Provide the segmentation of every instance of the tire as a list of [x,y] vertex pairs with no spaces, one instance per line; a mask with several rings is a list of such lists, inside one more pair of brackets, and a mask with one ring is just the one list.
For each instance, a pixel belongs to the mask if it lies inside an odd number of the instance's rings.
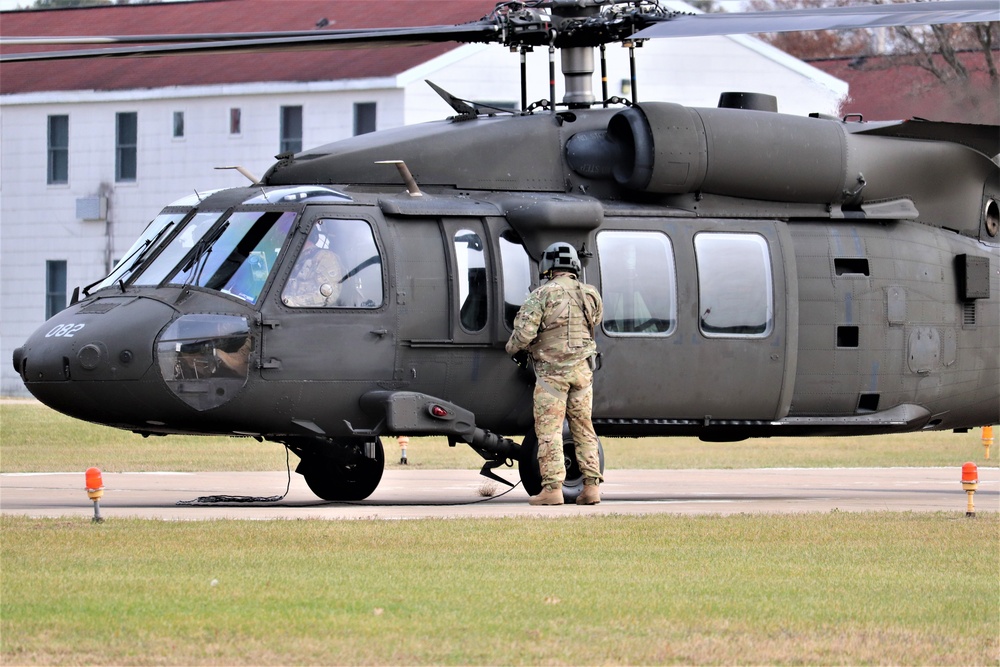
[[302,474],[310,490],[321,499],[328,501],[352,501],[363,500],[372,494],[380,482],[384,469],[384,450],[380,439],[376,437],[375,441],[334,440],[330,444],[337,448],[334,453],[313,449],[301,453],[302,459],[295,472]]
[[[533,430],[525,436],[522,442],[522,456],[518,462],[518,466],[522,484],[529,495],[536,495],[542,491],[541,476],[538,460],[538,440]],[[565,502],[574,502],[583,490],[584,480],[575,456],[575,444],[566,421],[563,426],[563,439],[564,461],[566,465],[566,478],[563,484],[563,494]],[[603,445],[598,437],[598,453],[601,473],[604,473],[605,464]]]

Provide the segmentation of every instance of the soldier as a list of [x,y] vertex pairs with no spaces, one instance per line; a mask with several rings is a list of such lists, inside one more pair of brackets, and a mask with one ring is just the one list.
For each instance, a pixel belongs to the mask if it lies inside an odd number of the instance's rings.
[[512,335],[506,345],[507,352],[513,355],[526,352],[530,354],[537,377],[533,397],[535,429],[538,442],[538,456],[542,482],[542,491],[529,500],[532,505],[563,505],[562,485],[566,474],[563,456],[562,425],[567,416],[575,445],[577,461],[584,477],[584,487],[576,504],[596,504],[600,502],[599,484],[603,481],[600,470],[597,438],[591,419],[593,396],[593,359],[596,354],[594,328],[602,318],[603,304],[597,289],[579,281],[581,265],[573,245],[559,241],[546,248],[539,264],[541,278],[549,280],[530,294],[516,316]]
[[288,306],[297,307],[327,307],[336,304],[341,291],[343,276],[342,264],[338,256],[330,247],[330,239],[314,229],[307,239],[306,243],[294,267],[282,295],[283,303]]

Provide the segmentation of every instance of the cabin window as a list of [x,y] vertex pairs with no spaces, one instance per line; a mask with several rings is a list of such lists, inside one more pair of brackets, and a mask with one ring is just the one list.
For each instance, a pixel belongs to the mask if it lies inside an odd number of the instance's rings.
[[499,243],[502,271],[504,302],[504,320],[510,330],[513,330],[513,325],[516,315],[530,293],[531,285],[531,273],[529,256],[518,236],[512,230],[506,230],[499,236]]
[[770,334],[773,324],[773,281],[767,241],[759,235],[750,233],[699,233],[694,238],[698,271],[700,314],[699,322],[702,333],[710,337],[764,337]]
[[600,259],[601,289],[604,303],[603,329],[609,335],[670,335],[676,326],[676,275],[673,249],[669,237],[659,232],[625,231],[607,231],[598,233],[597,242]]
[[462,228],[455,233],[453,240],[457,270],[457,284],[460,309],[460,319],[463,329],[472,332],[481,331],[486,324],[488,312],[488,286],[486,271],[484,245],[480,236],[474,231]]
[[173,115],[172,134],[173,138],[182,138],[185,136],[184,117],[184,111],[174,111]]
[[366,221],[358,219],[321,219],[314,224],[300,253],[296,260],[282,294],[282,302],[287,306],[297,308],[356,308],[373,309],[383,304],[382,260],[371,228]]
[[48,120],[48,155],[47,184],[68,184],[69,128],[68,115],[49,115]]

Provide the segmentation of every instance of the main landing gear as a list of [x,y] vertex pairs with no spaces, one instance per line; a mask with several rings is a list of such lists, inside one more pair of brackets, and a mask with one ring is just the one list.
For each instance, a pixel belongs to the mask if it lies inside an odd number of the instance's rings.
[[385,463],[383,447],[380,438],[315,438],[306,437],[291,439],[283,443],[301,459],[296,472],[302,475],[311,491],[324,500],[331,501],[352,501],[363,500],[373,493],[381,479]]

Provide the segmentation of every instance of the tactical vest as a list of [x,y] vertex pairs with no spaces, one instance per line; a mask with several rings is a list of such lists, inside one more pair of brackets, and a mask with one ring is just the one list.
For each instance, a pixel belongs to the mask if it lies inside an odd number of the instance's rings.
[[577,280],[560,276],[552,280],[555,285],[549,297],[550,302],[546,312],[541,321],[538,334],[528,349],[534,358],[550,360],[575,356],[580,353],[594,353],[594,344],[595,310],[593,304],[586,299],[582,286]]

